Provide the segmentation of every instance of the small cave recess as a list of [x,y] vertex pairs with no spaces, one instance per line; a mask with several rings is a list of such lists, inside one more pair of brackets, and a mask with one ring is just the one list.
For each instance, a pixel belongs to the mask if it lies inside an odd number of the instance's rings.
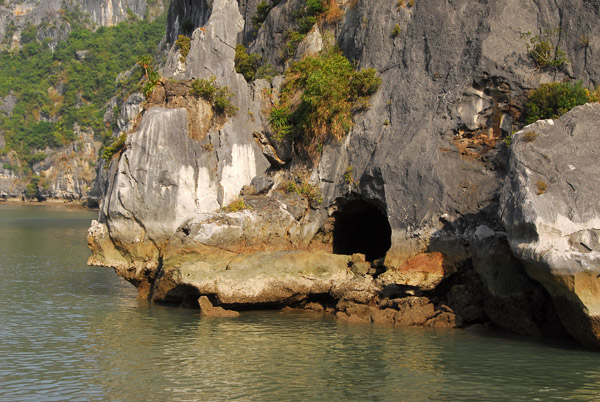
[[372,261],[385,256],[391,245],[391,228],[385,214],[378,208],[361,200],[351,200],[341,207],[334,215],[335,220],[333,232],[333,253],[349,255],[356,253],[366,254],[366,261]]

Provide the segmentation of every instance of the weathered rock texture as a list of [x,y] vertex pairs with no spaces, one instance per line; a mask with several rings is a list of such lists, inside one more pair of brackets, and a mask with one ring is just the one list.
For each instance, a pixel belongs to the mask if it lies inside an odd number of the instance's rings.
[[585,343],[600,347],[600,204],[597,199],[600,180],[598,176],[600,148],[599,138],[600,104],[588,104],[574,109],[557,120],[545,120],[526,127],[514,136],[515,141],[511,147],[509,157],[509,176],[502,193],[502,218],[507,230],[509,243],[514,254],[524,262],[527,273],[542,284],[552,296],[558,313],[566,328],[573,336]]
[[[172,46],[162,74],[180,80],[215,77],[218,86],[228,86],[239,109],[236,116],[216,119],[211,108],[161,83],[154,106],[148,105],[138,129],[128,137],[127,149],[111,163],[108,189],[98,221],[90,228],[91,263],[115,266],[119,274],[138,286],[141,295],[157,301],[197,300],[204,292],[214,304],[288,303],[290,297],[282,291],[276,299],[247,297],[249,285],[268,268],[257,263],[279,251],[283,262],[293,250],[366,254],[369,261],[351,260],[343,277],[329,288],[314,290],[329,299],[320,306],[351,320],[406,323],[422,325],[455,326],[489,322],[512,331],[534,335],[558,334],[549,292],[566,326],[578,325],[566,317],[571,309],[586,317],[593,304],[594,281],[580,274],[589,291],[580,299],[561,289],[569,286],[549,263],[534,265],[541,258],[519,253],[511,228],[507,239],[526,269],[511,255],[499,215],[499,194],[506,177],[506,148],[502,140],[521,125],[520,114],[527,91],[544,82],[578,77],[588,86],[600,82],[599,8],[584,0],[545,2],[506,0],[491,2],[417,0],[413,6],[399,7],[395,1],[365,0],[335,2],[341,15],[319,22],[299,47],[293,59],[316,51],[331,38],[360,68],[375,67],[383,80],[368,109],[354,114],[354,127],[342,141],[325,143],[320,157],[308,164],[298,159],[289,141],[276,142],[266,116],[277,99],[282,77],[248,83],[234,69],[234,47],[241,41],[280,72],[291,62],[282,60],[282,50],[302,0],[279,1],[256,34],[248,29],[257,1],[203,0],[194,5],[178,0],[171,2],[167,39]],[[558,44],[572,61],[563,69],[539,70],[530,58],[522,32],[539,33],[548,28],[561,28]],[[238,301],[219,286],[231,274],[221,268],[231,253],[239,253],[257,275],[239,279]],[[184,63],[174,42],[185,26],[193,26],[190,51]],[[596,248],[590,226],[570,241],[591,249],[581,261],[588,262]],[[317,198],[285,192],[287,179],[299,185],[319,190]],[[521,214],[503,224],[531,233]],[[588,319],[588,338],[598,337],[592,319]],[[512,209],[519,212],[523,198],[516,197]],[[510,184],[517,176],[512,157]],[[320,310],[306,294],[307,307]],[[512,154],[525,146],[518,139]],[[586,222],[596,219],[592,208]],[[551,181],[546,198],[555,190]],[[528,236],[522,241],[535,242],[535,236]],[[397,24],[401,34],[391,35]]]

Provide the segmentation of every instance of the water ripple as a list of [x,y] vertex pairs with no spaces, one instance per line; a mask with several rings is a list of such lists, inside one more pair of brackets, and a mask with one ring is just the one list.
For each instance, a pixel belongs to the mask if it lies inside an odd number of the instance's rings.
[[600,393],[600,361],[597,354],[576,347],[540,343],[530,339],[463,332],[340,323],[331,319],[308,313],[246,312],[240,318],[214,319],[200,317],[195,311],[158,306],[136,301],[136,291],[107,268],[86,267],[85,229],[95,214],[37,208],[31,210],[0,206],[0,323],[0,401],[222,401],[326,401],[330,400],[419,401],[594,400]]

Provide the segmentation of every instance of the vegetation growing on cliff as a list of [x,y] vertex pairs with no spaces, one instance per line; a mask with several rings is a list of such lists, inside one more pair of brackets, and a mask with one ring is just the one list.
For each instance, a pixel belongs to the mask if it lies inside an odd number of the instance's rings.
[[531,92],[525,106],[525,113],[526,123],[529,124],[541,119],[556,119],[576,106],[591,102],[596,102],[600,101],[598,90],[592,93],[587,89],[582,87],[582,81],[575,82],[577,83],[563,82],[558,82],[543,84],[537,89]]
[[270,0],[272,1],[261,0],[261,2],[257,4],[257,9],[255,14],[252,18],[252,24],[253,34],[256,35],[258,31],[262,26],[272,8],[276,6],[281,0]]
[[105,168],[108,168],[108,164],[111,160],[114,155],[121,151],[124,147],[127,136],[124,132],[119,137],[114,140],[111,144],[104,147],[101,154],[102,159],[106,161]]
[[281,137],[291,135],[293,141],[312,154],[320,150],[328,139],[341,140],[352,126],[352,110],[368,104],[369,97],[375,93],[381,84],[381,79],[374,68],[357,71],[347,58],[337,49],[323,51],[319,56],[311,56],[293,64],[286,72],[286,79],[281,91],[281,103],[272,109],[269,120],[276,133]]
[[175,43],[179,50],[181,56],[180,61],[185,64],[187,56],[189,53],[191,45],[191,38],[187,36],[183,35],[179,35]]
[[286,45],[282,52],[282,58],[285,60],[289,59],[293,57],[300,42],[304,39],[306,35],[319,20],[326,17],[326,14],[329,9],[327,0],[305,0],[305,2],[300,8],[296,10],[294,16],[296,28],[287,30],[285,34],[287,39]]
[[141,75],[139,67],[129,75],[117,80],[118,74],[132,68],[136,62],[136,55],[153,52],[164,34],[165,15],[151,23],[132,19],[112,27],[100,27],[94,32],[77,25],[66,40],[60,43],[52,50],[48,39],[41,41],[34,35],[25,34],[21,49],[0,52],[0,98],[12,93],[18,100],[11,115],[0,113],[0,123],[5,137],[5,146],[0,149],[0,154],[15,150],[25,169],[30,170],[31,165],[44,157],[44,151],[47,147],[54,148],[67,144],[75,139],[73,124],[92,128],[97,135],[101,135],[106,129],[102,123],[107,101],[119,90],[128,92],[136,88]]
[[160,80],[160,76],[154,67],[154,63],[153,59],[151,55],[147,54],[147,55],[140,56],[137,60],[137,64],[144,70],[144,82],[142,86],[142,91],[146,98],[150,97],[156,86]]
[[529,55],[537,66],[542,69],[547,68],[560,68],[570,62],[565,53],[557,44],[559,37],[560,31],[558,28],[550,29],[550,28],[538,35],[532,35],[530,31],[521,35],[522,39],[528,39],[527,48]]
[[46,178],[42,175],[43,176],[36,175],[32,175],[29,182],[26,187],[25,192],[25,196],[30,199],[38,197],[40,190],[46,190],[49,188],[49,184],[47,183]]
[[241,73],[248,82],[252,81],[255,79],[265,79],[270,80],[276,73],[270,64],[264,62],[261,56],[257,54],[247,53],[246,47],[241,44],[236,46],[235,58],[234,59],[236,72]]
[[216,78],[214,76],[209,79],[197,79],[192,82],[191,88],[191,92],[193,95],[201,97],[211,104],[216,109],[217,113],[224,114],[228,116],[232,116],[236,114],[238,109],[232,102],[231,99],[235,94],[232,93],[227,86],[223,87],[219,87],[215,84]]
[[302,196],[312,205],[318,205],[323,202],[323,198],[319,188],[317,186],[310,184],[305,180],[299,180],[297,181],[291,180],[285,181],[280,185],[280,189],[287,193],[296,193]]
[[252,209],[249,205],[245,203],[245,201],[242,197],[238,197],[229,204],[221,209],[223,210],[221,211],[228,212],[237,212],[242,211],[248,209]]

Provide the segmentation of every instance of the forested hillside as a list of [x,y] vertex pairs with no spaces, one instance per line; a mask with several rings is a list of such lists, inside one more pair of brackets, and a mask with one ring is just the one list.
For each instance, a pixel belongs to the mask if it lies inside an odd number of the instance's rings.
[[136,58],[141,55],[153,52],[164,34],[165,18],[161,17],[150,23],[132,16],[129,20],[114,27],[100,27],[94,33],[81,24],[71,32],[66,41],[59,43],[54,50],[50,49],[47,40],[37,40],[35,25],[23,33],[21,38],[22,48],[12,51],[0,52],[0,98],[16,100],[13,107],[4,106],[5,112],[0,115],[0,129],[3,133],[5,145],[0,150],[3,155],[14,150],[21,161],[27,162],[20,167],[25,172],[29,171],[32,164],[45,158],[49,149],[59,147],[74,140],[73,124],[77,122],[80,126],[92,128],[96,136],[111,136],[110,127],[104,127],[102,122],[108,100],[118,91],[123,94],[134,90],[141,75],[139,68],[116,79],[119,74],[135,66]]

